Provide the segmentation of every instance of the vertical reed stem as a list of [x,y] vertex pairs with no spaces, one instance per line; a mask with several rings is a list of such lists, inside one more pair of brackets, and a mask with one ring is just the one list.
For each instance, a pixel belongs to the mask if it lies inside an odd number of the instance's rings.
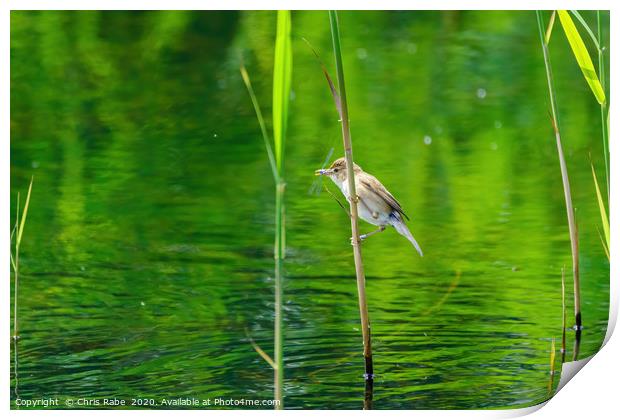
[[274,398],[279,403],[274,407],[277,409],[283,409],[282,393],[283,377],[283,363],[282,316],[282,269],[284,254],[284,207],[283,202],[285,187],[284,181],[278,179],[276,185],[276,200],[275,223],[276,225],[274,254],[275,262],[275,315],[274,338],[274,362],[275,366],[274,373]]
[[282,276],[283,260],[285,256],[285,214],[284,195],[285,191],[284,172],[284,147],[286,135],[292,66],[292,56],[290,32],[291,28],[290,11],[280,10],[277,14],[277,25],[274,60],[272,117],[275,153],[273,151],[262,113],[245,67],[241,65],[240,70],[242,78],[250,97],[258,120],[275,184],[275,227],[274,250],[274,307],[275,316],[274,323],[274,361],[252,341],[254,348],[274,369],[274,398],[277,402],[274,409],[283,409],[283,326],[282,304],[283,298]]
[[545,41],[541,11],[536,11],[538,25],[547,78],[547,82],[551,106],[551,111],[553,122],[553,127],[555,135],[563,185],[571,245],[572,261],[572,267],[574,286],[574,308],[576,328],[579,333],[582,323],[580,305],[579,259],[578,238],[577,229],[572,201],[567,168],[562,146],[558,119],[554,85],[548,46]]
[[336,11],[329,11],[334,53],[337,71],[337,78],[341,104],[342,128],[343,143],[347,168],[348,186],[350,198],[350,208],[353,252],[356,274],[363,343],[365,363],[365,378],[371,381],[374,375],[373,369],[370,328],[370,324],[367,306],[365,286],[365,280],[358,223],[358,199],[355,187],[355,177],[353,167],[353,156],[347,104],[344,74],[341,52],[338,16]]

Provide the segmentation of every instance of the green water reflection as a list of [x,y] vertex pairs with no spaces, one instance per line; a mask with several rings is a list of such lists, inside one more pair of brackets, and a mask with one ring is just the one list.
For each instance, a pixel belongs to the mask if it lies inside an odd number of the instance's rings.
[[[243,54],[265,112],[269,114],[275,14],[268,12],[12,12],[11,21],[11,215],[18,190],[24,192],[33,173],[36,179],[21,252],[19,386],[12,382],[12,397],[272,398],[272,371],[249,345],[244,329],[271,354],[273,314],[273,183],[254,113],[237,70]],[[392,230],[367,240],[364,251],[375,358],[374,407],[379,409],[498,408],[529,406],[547,399],[551,340],[561,337],[560,271],[571,260],[559,166],[548,114],[545,74],[534,12],[349,12],[340,14],[356,162],[388,185],[412,218],[411,226],[426,255],[420,259],[406,240]],[[294,74],[286,159],[287,250],[285,289],[285,403],[287,408],[361,408],[364,389],[357,301],[347,217],[328,194],[308,195],[314,174],[332,146],[341,151],[340,129],[330,95],[316,60],[301,38],[308,38],[331,66],[329,25],[326,12],[293,13]],[[589,166],[589,153],[602,171],[599,110],[558,26],[551,45],[566,152],[579,225],[584,329],[581,356],[593,355],[601,344],[607,325],[609,269],[597,232],[600,222]]]

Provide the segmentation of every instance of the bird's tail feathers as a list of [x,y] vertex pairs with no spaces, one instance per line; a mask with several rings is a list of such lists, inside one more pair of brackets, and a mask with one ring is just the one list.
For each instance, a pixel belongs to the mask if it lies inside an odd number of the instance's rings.
[[413,245],[419,254],[423,257],[423,252],[421,248],[402,219],[399,215],[392,215],[393,222],[392,225],[397,231],[400,234],[408,239]]

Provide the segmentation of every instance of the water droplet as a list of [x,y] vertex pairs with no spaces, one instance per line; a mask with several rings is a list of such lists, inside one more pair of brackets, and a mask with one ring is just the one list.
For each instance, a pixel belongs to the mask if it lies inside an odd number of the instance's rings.
[[35,169],[39,167],[40,165],[38,161],[32,161],[31,166],[31,167]]
[[218,79],[217,84],[220,89],[222,89],[226,88],[227,84],[227,83],[226,79]]
[[495,128],[498,129],[502,128],[503,125],[501,121],[497,120],[494,123]]
[[217,132],[216,134],[215,132],[213,135],[213,138],[217,138],[218,136]]
[[429,135],[425,135],[423,140],[424,142],[424,144],[429,145],[432,143],[432,139]]
[[367,50],[363,48],[358,48],[356,51],[358,59],[363,60],[364,60],[367,58],[368,54],[367,55]]
[[416,44],[414,43],[409,43],[407,46],[407,51],[408,53],[413,55],[417,53],[418,48]]
[[490,145],[491,149],[493,150],[497,150],[498,148],[498,147],[497,143],[493,142]]
[[483,88],[479,88],[476,93],[478,98],[483,99],[487,96],[487,91]]
[[143,301],[141,301],[140,304],[141,306],[145,306],[145,302]]

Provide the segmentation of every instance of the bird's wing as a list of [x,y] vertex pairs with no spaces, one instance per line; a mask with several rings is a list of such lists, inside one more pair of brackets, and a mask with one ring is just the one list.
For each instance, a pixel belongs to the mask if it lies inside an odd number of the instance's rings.
[[409,218],[404,212],[400,204],[388,190],[382,185],[380,181],[373,176],[365,173],[365,176],[360,177],[359,182],[364,186],[370,191],[372,191],[385,201],[395,211],[401,214],[409,221]]

